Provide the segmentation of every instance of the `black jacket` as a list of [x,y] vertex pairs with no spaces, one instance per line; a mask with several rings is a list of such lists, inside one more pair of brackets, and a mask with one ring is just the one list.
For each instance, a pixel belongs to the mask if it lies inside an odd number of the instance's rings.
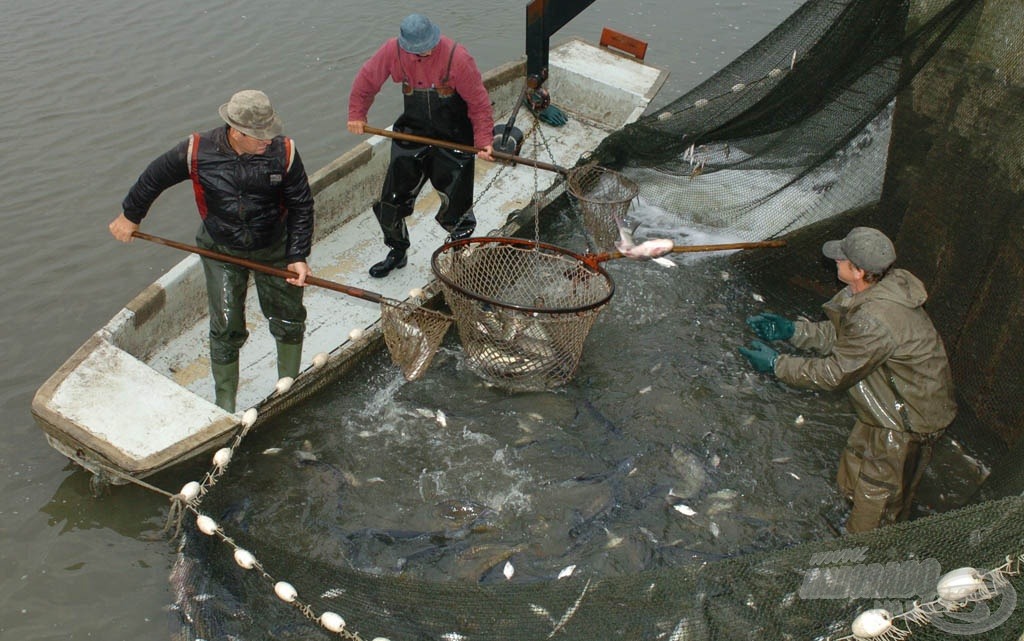
[[[276,137],[263,155],[239,155],[228,145],[226,125],[207,132],[193,135],[153,161],[140,176],[121,204],[125,217],[139,224],[157,197],[167,188],[191,178],[200,215],[209,234],[219,244],[240,251],[266,248],[287,233],[287,258],[288,263],[307,260],[311,248],[314,219],[314,202],[301,159],[292,142],[284,136]],[[190,146],[197,147],[190,156]],[[198,135],[198,145],[193,144]]]

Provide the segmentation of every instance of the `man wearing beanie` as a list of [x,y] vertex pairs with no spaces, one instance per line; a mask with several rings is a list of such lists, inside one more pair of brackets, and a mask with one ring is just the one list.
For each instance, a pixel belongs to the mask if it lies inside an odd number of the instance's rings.
[[780,353],[759,340],[739,350],[759,372],[771,373],[789,386],[818,390],[845,390],[853,403],[857,417],[840,461],[837,481],[841,492],[853,505],[845,526],[848,532],[861,532],[908,518],[914,494],[931,456],[931,446],[957,414],[950,368],[943,342],[923,307],[928,295],[922,282],[907,270],[891,268],[897,256],[891,240],[876,228],[855,227],[845,238],[824,243],[822,253],[836,262],[838,277],[847,286],[822,307],[827,320],[816,322],[789,319],[767,312],[747,319],[747,323],[760,338],[767,341],[784,340],[797,349],[815,353],[814,357]]
[[[422,14],[410,14],[401,23],[398,36],[387,40],[359,70],[350,90],[347,128],[351,133],[362,134],[374,98],[388,78],[401,85],[404,98],[404,110],[393,126],[394,131],[472,146],[481,150],[475,157],[493,161],[493,113],[489,97],[476,63],[464,47],[441,35],[439,27]],[[475,155],[416,143],[392,140],[390,163],[379,200],[372,206],[390,253],[369,269],[370,276],[383,277],[407,264],[406,254],[410,244],[405,218],[412,214],[417,196],[427,179],[438,193],[442,204],[434,219],[455,239],[470,237],[477,222],[472,210]]]

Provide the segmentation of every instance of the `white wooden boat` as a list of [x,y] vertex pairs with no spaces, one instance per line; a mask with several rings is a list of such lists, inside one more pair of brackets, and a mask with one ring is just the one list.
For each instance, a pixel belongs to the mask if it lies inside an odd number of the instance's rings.
[[[250,337],[241,352],[237,413],[227,413],[214,404],[207,343],[208,326],[204,278],[198,256],[189,255],[137,296],[83,344],[36,392],[31,412],[52,446],[108,483],[125,483],[129,477],[141,478],[228,443],[240,429],[245,409],[256,408],[260,421],[283,410],[346,370],[365,350],[380,346],[380,306],[314,286],[306,289],[308,317],[301,372],[288,392],[276,393],[276,349],[251,287],[247,303]],[[315,243],[310,262],[316,277],[376,292],[389,299],[406,300],[413,288],[422,288],[431,296],[439,292],[430,269],[430,254],[445,241],[444,232],[433,220],[439,198],[427,185],[416,204],[417,214],[408,219],[412,242],[408,266],[382,279],[371,279],[366,270],[385,252],[370,204],[377,198],[388,161],[391,140],[375,135],[310,176],[317,214]],[[668,75],[634,57],[579,40],[571,40],[550,50],[547,86],[555,103],[571,117],[559,128],[539,122],[540,132],[528,129],[522,155],[533,149],[530,136],[543,135],[545,154],[534,158],[565,167],[574,166],[582,154],[595,148],[607,134],[639,118]],[[529,205],[535,194],[541,207],[558,197],[564,189],[564,176],[524,166],[476,161],[477,234],[508,235],[525,221],[509,221],[509,215]],[[520,96],[525,76],[525,61],[504,65],[484,75],[500,123],[509,117]]]

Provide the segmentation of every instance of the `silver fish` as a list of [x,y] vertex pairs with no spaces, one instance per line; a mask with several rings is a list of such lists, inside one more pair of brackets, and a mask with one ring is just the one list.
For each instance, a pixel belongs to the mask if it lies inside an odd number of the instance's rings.
[[670,252],[674,247],[674,243],[671,239],[663,238],[657,238],[644,241],[640,244],[625,248],[619,248],[620,253],[626,257],[634,259],[649,259],[661,257]]
[[314,453],[311,441],[305,440],[300,448],[295,452],[298,463],[310,463],[318,461],[318,456]]

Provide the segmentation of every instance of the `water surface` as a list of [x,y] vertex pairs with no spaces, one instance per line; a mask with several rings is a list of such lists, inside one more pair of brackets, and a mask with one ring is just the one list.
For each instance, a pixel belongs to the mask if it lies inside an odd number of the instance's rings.
[[[105,229],[129,186],[149,161],[190,133],[217,125],[216,108],[237,89],[258,87],[269,93],[312,171],[359,142],[343,130],[348,87],[358,66],[412,9],[429,13],[487,69],[523,55],[524,8],[493,0],[404,3],[240,0],[226,3],[39,0],[33,3],[1,0],[0,53],[8,137],[5,170],[0,177],[5,232],[2,347],[0,464],[0,637],[27,639],[150,639],[166,633],[173,546],[146,538],[162,528],[167,500],[137,487],[123,487],[101,500],[90,497],[88,476],[51,449],[30,418],[31,395],[54,370],[132,297],[182,257],[164,247],[114,243]],[[601,565],[599,549],[611,550],[601,571],[628,571],[654,556],[641,526],[663,545],[689,534],[702,553],[714,542],[707,519],[685,520],[663,506],[672,446],[702,462],[708,478],[703,497],[722,489],[736,490],[735,512],[763,510],[795,487],[799,500],[818,506],[831,495],[830,466],[842,431],[823,409],[825,401],[765,388],[735,407],[729,386],[750,391],[749,372],[730,351],[751,301],[742,285],[721,280],[722,265],[712,262],[671,272],[630,265],[614,267],[622,288],[589,339],[578,380],[556,395],[507,396],[482,387],[460,366],[458,345],[451,342],[422,386],[401,385],[367,364],[377,401],[335,387],[282,421],[280,433],[259,434],[247,455],[259,460],[265,447],[301,448],[303,439],[361,480],[363,493],[340,489],[344,509],[323,515],[344,531],[394,525],[394,513],[375,509],[380,500],[420,502],[422,509],[406,516],[427,529],[436,526],[435,499],[452,495],[497,509],[496,544],[514,547],[530,532],[527,522],[542,513],[561,536],[518,563],[524,574],[546,575],[566,560],[574,545]],[[648,61],[672,72],[657,106],[712,74],[790,14],[799,2],[645,1],[622,3],[599,0],[553,39],[577,35],[596,42],[603,25],[649,40]],[[144,225],[152,234],[190,240],[197,222],[187,186],[165,193]],[[792,456],[800,466],[801,484],[761,453],[740,452],[746,433],[728,419],[755,417],[748,429],[771,432],[778,457]],[[726,552],[773,542],[757,538],[755,525],[722,521],[718,538]],[[613,500],[641,505],[602,526],[598,518],[572,540],[568,532]],[[774,542],[820,532],[823,524],[812,520],[780,526]],[[396,90],[375,104],[372,119],[384,127],[400,108]],[[358,447],[394,453],[357,468],[344,456]],[[368,550],[360,562],[389,571],[399,560]],[[415,472],[416,484],[401,488],[369,478],[395,478],[396,472]],[[167,473],[152,481],[173,492],[189,479]],[[426,576],[447,570],[443,559],[418,565]],[[281,456],[281,466],[298,475],[312,471]],[[757,398],[794,399],[785,411]],[[787,430],[798,412],[808,420],[801,432]],[[638,538],[606,549],[611,536]],[[448,428],[437,425],[437,409],[447,414]],[[687,555],[669,546],[662,558]],[[254,514],[273,512],[261,503]]]

